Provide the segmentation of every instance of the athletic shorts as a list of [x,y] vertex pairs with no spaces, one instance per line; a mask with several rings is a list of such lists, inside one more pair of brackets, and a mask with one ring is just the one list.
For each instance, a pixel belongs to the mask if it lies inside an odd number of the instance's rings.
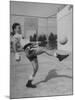
[[27,54],[27,58],[31,61],[33,61],[33,60],[37,59],[37,55],[35,51],[36,50],[30,50],[28,56]]
[[23,49],[26,50],[29,46],[30,50],[28,50],[26,55],[29,60],[32,61],[35,59],[37,59],[37,55],[35,50],[31,50],[32,43],[27,43],[29,44],[25,45]]

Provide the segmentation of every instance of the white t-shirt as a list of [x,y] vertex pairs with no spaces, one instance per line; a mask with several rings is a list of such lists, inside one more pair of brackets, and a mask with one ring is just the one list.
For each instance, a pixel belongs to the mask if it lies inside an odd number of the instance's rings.
[[27,44],[30,43],[29,39],[24,39],[22,38],[22,34],[20,34],[16,33],[12,38],[12,42],[16,41],[17,42],[18,40],[21,46],[22,47],[23,47]]
[[12,42],[16,41],[20,41],[22,38],[22,34],[20,34],[16,33],[12,38],[11,40]]
[[27,44],[30,43],[29,39],[21,39],[20,41],[21,47],[23,47]]

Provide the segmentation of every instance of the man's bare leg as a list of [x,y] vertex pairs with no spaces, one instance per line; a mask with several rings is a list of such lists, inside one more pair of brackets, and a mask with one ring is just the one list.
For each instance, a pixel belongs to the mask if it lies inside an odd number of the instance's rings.
[[33,60],[35,61],[32,62],[33,69],[33,73],[32,77],[36,77],[35,76],[37,72],[39,67],[37,58]]
[[20,61],[22,59],[18,59],[21,58],[19,52],[17,50],[17,43],[18,41],[14,39],[13,43],[14,55],[16,61]]
[[34,78],[35,77],[39,67],[37,58],[36,58],[30,63],[32,63],[33,69],[33,73],[30,77],[26,85],[27,87],[36,88],[36,85],[32,84],[32,82]]
[[47,55],[56,57],[56,58],[60,60],[58,61],[61,61],[69,56],[69,53],[63,54],[58,53],[58,51],[56,50],[49,50],[45,48],[39,48],[37,49],[36,47],[36,51],[37,55],[39,55],[43,53],[46,53]]
[[61,61],[68,57],[69,55],[69,53],[63,54],[58,53],[58,51],[56,50],[53,52],[50,51],[50,52],[46,50],[45,49],[45,53],[50,56],[53,56],[59,59],[59,61]]

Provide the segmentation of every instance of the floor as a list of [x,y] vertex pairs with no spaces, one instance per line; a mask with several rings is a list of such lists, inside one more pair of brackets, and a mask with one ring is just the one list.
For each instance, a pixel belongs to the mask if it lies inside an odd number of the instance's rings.
[[73,78],[72,73],[73,75],[72,70],[72,56],[70,53],[69,57],[68,57],[61,62],[59,62],[59,60],[57,58],[43,54],[39,56],[38,55],[39,69],[35,78],[33,82],[33,83],[37,85],[37,88],[33,89],[34,88],[28,88],[26,87],[26,83],[28,79],[32,72],[32,66],[28,59],[25,57],[25,53],[23,52],[21,52],[21,60],[20,62],[16,62],[14,58],[14,54],[12,53],[11,52],[10,59],[10,98],[18,98],[16,99],[21,98],[30,97],[47,96],[53,96],[66,95],[73,94],[73,83],[72,85]]

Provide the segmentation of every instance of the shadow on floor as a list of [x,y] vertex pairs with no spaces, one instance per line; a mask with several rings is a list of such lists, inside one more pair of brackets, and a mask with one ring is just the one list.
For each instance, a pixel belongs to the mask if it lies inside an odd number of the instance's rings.
[[55,78],[60,77],[73,78],[71,76],[65,75],[58,75],[56,71],[56,69],[52,69],[54,70],[50,70],[48,73],[48,74],[45,79],[39,82],[38,82],[34,84],[37,85],[43,82],[46,82],[51,79]]

